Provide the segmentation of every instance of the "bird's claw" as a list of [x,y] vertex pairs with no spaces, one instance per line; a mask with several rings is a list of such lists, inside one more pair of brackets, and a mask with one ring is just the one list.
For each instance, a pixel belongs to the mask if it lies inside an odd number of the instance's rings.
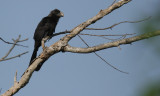
[[43,51],[48,48],[46,47],[42,47]]

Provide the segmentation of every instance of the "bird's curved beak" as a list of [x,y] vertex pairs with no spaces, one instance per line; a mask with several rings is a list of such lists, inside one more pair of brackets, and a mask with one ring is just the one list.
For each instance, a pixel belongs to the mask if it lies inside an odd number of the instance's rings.
[[60,12],[60,16],[63,17],[64,17],[64,16],[63,12]]

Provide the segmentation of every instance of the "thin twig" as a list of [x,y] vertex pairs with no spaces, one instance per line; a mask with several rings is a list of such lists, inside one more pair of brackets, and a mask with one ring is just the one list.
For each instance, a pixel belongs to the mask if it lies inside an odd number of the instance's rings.
[[28,40],[28,38],[27,38],[23,40],[19,40],[18,42],[23,42]]
[[85,34],[82,33],[78,35],[82,35],[95,36],[122,36],[126,35],[124,36],[130,35],[134,35],[136,33],[130,34],[118,34],[112,35],[114,34],[110,35],[99,35],[89,34]]
[[[118,40],[124,38],[129,35],[134,35],[136,33],[130,34],[121,34],[109,35],[100,35],[88,34],[81,34],[83,33],[79,34],[80,35],[85,35],[92,36],[101,37],[101,38],[114,41],[114,40]],[[120,38],[112,39],[104,36],[122,36]]]
[[14,41],[14,43],[10,49],[4,57],[2,57],[2,60],[6,58],[11,52],[15,46],[16,44],[19,40],[21,36],[19,34],[19,36],[16,40],[12,40]]
[[15,56],[9,58],[1,59],[0,60],[0,61],[4,61],[12,59],[19,57],[21,57],[23,55],[28,53],[28,51],[24,52]]
[[138,23],[144,21],[145,21],[151,18],[151,17],[152,16],[148,17],[142,20],[134,21],[123,21],[112,25],[112,26],[104,28],[85,28],[85,30],[102,30],[111,29],[116,26],[123,23]]
[[[103,36],[120,36],[124,37],[130,35],[134,35],[136,33],[130,34],[118,34],[112,35],[114,34],[110,35],[101,35],[87,34],[81,33],[78,35],[83,35],[94,36],[101,37],[107,39],[112,40],[114,39],[110,39]],[[69,31],[61,31],[63,32],[59,32],[52,35],[52,37],[64,34],[69,33],[71,32]]]
[[[1,40],[5,43],[9,44],[13,44],[15,43],[13,43],[6,41],[0,37],[0,41]],[[25,47],[29,47],[27,46],[25,46],[20,44],[16,44],[14,45]],[[26,38],[26,39],[18,41],[18,42],[22,42],[28,40],[28,38]]]
[[113,0],[112,4],[109,6],[112,6],[116,1],[117,0]]
[[67,34],[65,33],[70,33],[70,31],[66,31],[68,30],[65,31],[56,33],[51,36],[53,37],[58,35]]
[[[19,36],[16,40],[12,39],[14,42],[12,46],[6,54],[6,55],[1,58],[0,61],[4,61],[12,59],[17,57],[21,57],[20,56],[25,54],[29,52],[28,51],[17,55],[9,58],[7,58],[12,51],[15,47],[19,41],[22,42],[27,40],[29,39],[25,39],[20,41],[21,34],[20,36],[19,34]],[[1,40],[3,40],[2,38]],[[6,42],[6,41],[5,40],[5,42]],[[8,43],[8,42],[7,41],[7,43]]]
[[[78,34],[81,35],[94,36],[99,37],[105,39],[110,40],[114,41],[112,40],[118,40],[116,39],[112,39],[104,36],[109,36],[107,35],[98,35],[86,34]],[[121,35],[121,37],[122,37],[122,36]],[[118,39],[119,39],[119,38],[118,37]]]
[[[98,57],[108,65],[118,71],[122,73],[129,74],[128,72],[125,72],[115,67],[109,63],[103,58],[98,54],[95,52],[93,53]],[[85,45],[87,45],[88,48],[90,46],[81,38],[82,37],[78,35],[78,37],[82,40]]]
[[17,69],[14,77],[14,85],[18,84],[17,83]]

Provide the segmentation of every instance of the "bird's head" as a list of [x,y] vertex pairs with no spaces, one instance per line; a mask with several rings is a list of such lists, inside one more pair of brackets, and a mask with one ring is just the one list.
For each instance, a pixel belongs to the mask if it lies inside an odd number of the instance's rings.
[[53,10],[52,10],[48,16],[53,17],[51,16],[63,17],[64,16],[63,12],[59,11],[61,10],[55,9]]

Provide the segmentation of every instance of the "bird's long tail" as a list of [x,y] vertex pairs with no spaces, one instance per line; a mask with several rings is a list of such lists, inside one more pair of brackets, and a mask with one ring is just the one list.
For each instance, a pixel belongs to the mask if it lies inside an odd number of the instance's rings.
[[38,47],[35,47],[33,51],[32,56],[30,60],[29,67],[31,65],[33,61],[36,57],[37,55]]
[[[37,47],[35,47],[33,51],[32,56],[30,60],[29,66],[34,62],[32,61],[36,58],[37,54],[37,53],[39,46]],[[43,64],[39,64],[35,70],[35,71],[39,71],[42,65]]]
[[[37,54],[37,53],[39,46],[37,47],[35,47],[33,52],[32,55],[29,66],[32,64],[34,59],[36,58]],[[35,71],[39,71],[43,64],[44,63],[40,63],[35,70]]]

